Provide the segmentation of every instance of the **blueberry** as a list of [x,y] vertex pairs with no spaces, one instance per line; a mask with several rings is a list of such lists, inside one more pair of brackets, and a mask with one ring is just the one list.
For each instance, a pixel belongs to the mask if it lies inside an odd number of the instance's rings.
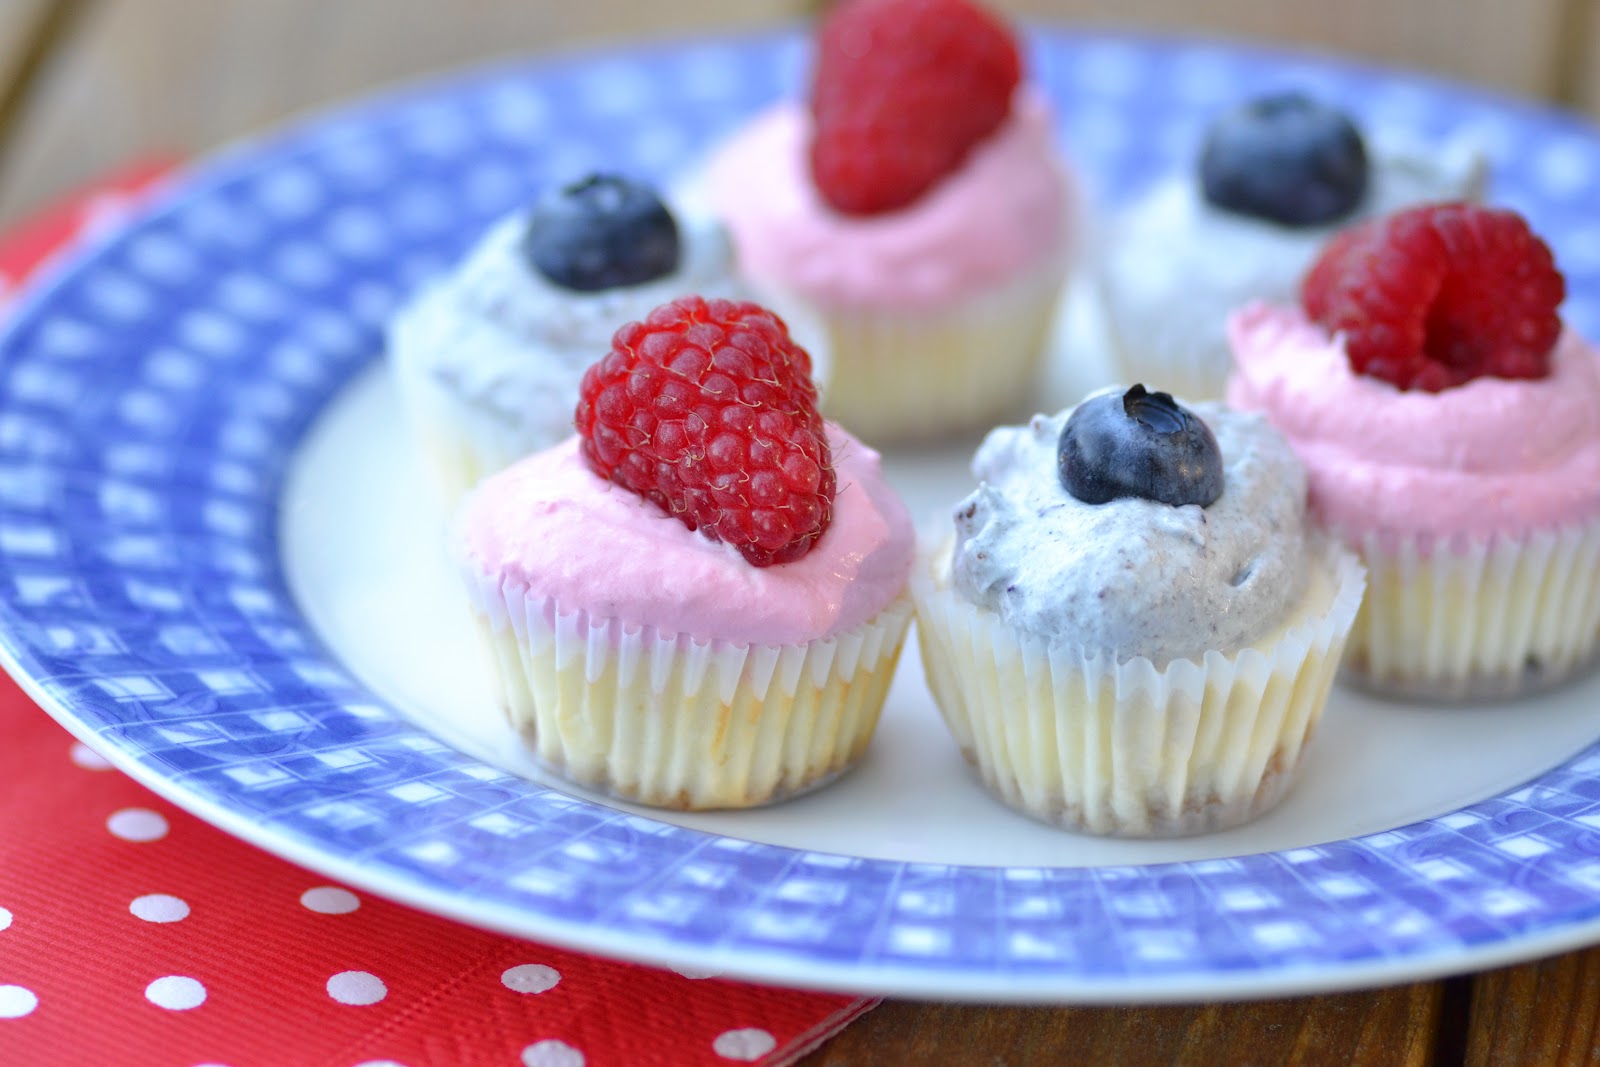
[[1370,178],[1366,151],[1361,134],[1346,115],[1301,93],[1285,93],[1257,99],[1220,115],[1209,128],[1200,159],[1201,182],[1206,201],[1225,210],[1289,226],[1315,226],[1334,222],[1351,214],[1362,201]]
[[1088,398],[1072,412],[1061,432],[1058,447],[1059,476],[1063,486],[1076,499],[1096,506],[1121,497],[1138,497],[1173,506],[1196,504],[1209,507],[1223,492],[1222,456],[1211,429],[1198,417],[1164,392],[1149,392],[1138,383],[1121,395],[1111,392]]
[[554,284],[570,290],[590,292],[645,283],[671,274],[679,266],[680,242],[677,224],[657,195],[647,186],[615,175],[595,174],[552,191],[533,208],[522,242],[522,252],[533,268]]

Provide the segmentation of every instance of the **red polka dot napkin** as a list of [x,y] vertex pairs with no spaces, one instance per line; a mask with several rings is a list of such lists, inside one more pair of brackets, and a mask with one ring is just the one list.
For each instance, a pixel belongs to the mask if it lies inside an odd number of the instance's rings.
[[[0,1065],[91,1064],[121,1067],[433,1067],[573,1067],[790,1064],[874,1005],[874,1001],[766,988],[619,963],[479,931],[343,887],[244,844],[173,807],[115,770],[55,724],[7,679],[0,675]],[[90,225],[110,224],[158,171],[147,166],[101,186],[0,239],[0,294],[19,282],[46,254]]]

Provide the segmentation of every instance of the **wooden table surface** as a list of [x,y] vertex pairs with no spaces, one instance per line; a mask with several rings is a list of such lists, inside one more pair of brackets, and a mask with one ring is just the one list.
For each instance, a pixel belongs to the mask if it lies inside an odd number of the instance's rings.
[[[567,41],[768,23],[806,13],[799,0],[687,0],[673,5],[639,6],[628,0],[588,0],[583,4],[461,0],[0,0],[0,225],[113,166],[152,152],[193,154],[305,109],[391,81],[500,54],[536,52]],[[877,1063],[1008,1065],[1075,1063],[1159,1064],[1180,1063],[1544,1064],[1600,1061],[1600,948],[1497,971],[1381,990],[1250,1003],[1146,1007],[1000,1007],[889,1001],[804,1061],[806,1067]],[[1591,0],[1535,0],[1516,6],[1493,0],[1452,0],[1447,11],[1435,0],[1350,0],[1341,9],[1361,12],[1371,23],[1282,23],[1284,5],[1236,0],[1218,6],[1217,26],[1234,32],[1267,24],[1275,36],[1360,47],[1359,28],[1388,59],[1409,36],[1425,44],[1413,60],[1523,91],[1600,101],[1600,63],[1582,58],[1586,41],[1600,57],[1600,18],[1592,18]],[[1185,0],[1125,0],[1097,5],[1140,20],[1193,25]],[[1481,45],[1440,48],[1433,32],[1442,19],[1469,26]],[[1093,0],[1009,4],[1033,12],[1092,12]]]

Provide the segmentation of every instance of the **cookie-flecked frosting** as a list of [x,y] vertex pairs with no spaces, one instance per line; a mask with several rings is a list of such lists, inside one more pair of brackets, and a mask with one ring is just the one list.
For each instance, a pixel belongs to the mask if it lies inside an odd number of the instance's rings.
[[1371,184],[1361,207],[1350,217],[1329,225],[1292,228],[1214,207],[1202,197],[1198,178],[1188,175],[1166,179],[1125,209],[1107,237],[1100,267],[1102,298],[1129,359],[1153,358],[1197,367],[1220,388],[1229,368],[1224,323],[1228,313],[1252,300],[1289,301],[1296,295],[1301,278],[1332,233],[1361,219],[1382,216],[1423,201],[1477,200],[1483,192],[1485,165],[1481,154],[1461,144],[1433,151],[1380,144],[1372,149]]
[[1063,257],[1073,194],[1054,142],[1050,109],[1041,94],[1024,89],[1016,95],[1011,116],[954,171],[908,207],[878,215],[853,217],[833,210],[816,190],[809,169],[810,116],[799,104],[783,104],[758,117],[719,151],[707,171],[708,196],[734,233],[742,265],[756,283],[796,294],[823,307],[935,308],[1006,283],[1034,265]]
[[1600,516],[1600,352],[1569,329],[1552,351],[1550,376],[1533,381],[1483,377],[1437,393],[1399,390],[1390,383],[1353,372],[1341,342],[1293,308],[1257,304],[1240,311],[1228,322],[1236,369],[1228,387],[1228,401],[1236,407],[1261,410],[1288,438],[1308,468],[1311,512],[1316,519],[1349,535],[1437,538],[1515,536]]
[[1204,402],[1190,408],[1215,434],[1223,462],[1224,491],[1209,507],[1168,505],[1134,497],[1093,505],[1078,501],[1060,484],[1057,465],[1057,443],[1070,412],[1035,416],[1029,425],[992,430],[976,454],[972,468],[980,484],[955,510],[956,539],[952,563],[953,586],[968,599],[997,613],[1012,626],[1122,661],[1142,655],[1161,668],[1174,659],[1199,657],[1211,649],[1230,652],[1260,639],[1286,620],[1306,587],[1308,562],[1305,528],[1305,473],[1291,449],[1264,418]]
[[396,316],[389,334],[391,356],[405,373],[421,375],[495,427],[508,455],[524,454],[553,445],[571,433],[579,383],[585,369],[608,351],[612,335],[622,323],[642,319],[655,307],[688,293],[735,298],[745,297],[736,278],[731,244],[721,224],[672,204],[683,251],[675,272],[644,284],[591,292],[572,291],[545,280],[527,261],[519,247],[527,222],[523,212],[497,222],[457,270],[431,287]]
[[551,603],[562,612],[584,610],[593,618],[616,618],[627,624],[748,644],[793,645],[831,636],[861,625],[888,607],[904,592],[914,553],[914,536],[905,506],[882,477],[879,455],[830,424],[829,435],[839,488],[830,525],[806,555],[795,562],[762,568],[752,566],[734,549],[691,530],[654,504],[599,477],[582,458],[577,437],[525,459],[485,481],[469,497],[457,519],[457,539],[472,589],[492,589],[504,612],[504,595]]

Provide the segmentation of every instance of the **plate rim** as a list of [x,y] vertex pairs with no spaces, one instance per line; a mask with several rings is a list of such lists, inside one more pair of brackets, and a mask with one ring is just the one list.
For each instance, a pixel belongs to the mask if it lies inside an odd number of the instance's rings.
[[[1264,997],[1335,991],[1430,978],[1533,958],[1600,941],[1599,900],[1586,915],[1563,925],[1410,955],[1375,955],[1355,962],[1321,960],[1280,969],[1184,970],[1165,975],[1005,974],[855,961],[816,963],[785,952],[761,953],[751,947],[693,947],[697,960],[731,977],[859,993],[945,999],[968,996],[994,1002],[1096,1004]],[[14,336],[81,269],[144,222],[160,218],[203,192],[282,160],[279,151],[331,126],[360,126],[371,114],[519,73],[539,73],[600,58],[632,60],[693,45],[789,41],[792,30],[662,38],[501,59],[400,82],[297,114],[288,123],[230,142],[188,167],[142,201],[130,222],[73,242],[50,257],[12,298],[0,319],[0,352],[8,352]],[[494,905],[457,903],[458,895],[396,880],[390,872],[319,851],[268,823],[256,823],[134,758],[83,721],[63,697],[43,688],[25,662],[28,652],[15,629],[15,609],[8,599],[0,599],[0,663],[38,705],[125,773],[178,807],[272,854],[359,888],[478,927],[549,941],[568,948],[668,967],[684,959],[685,945],[638,930],[615,932],[603,926]],[[1595,126],[1563,111],[1426,74],[1293,50],[1204,39],[1198,43],[1247,60],[1308,63],[1341,71],[1370,71],[1575,129],[1593,139]],[[1035,24],[1041,31],[1070,40],[1182,46],[1196,41],[1170,34],[1106,33]],[[524,920],[532,914],[542,922],[534,933]],[[1562,761],[1565,766],[1591,749],[1585,748]]]
[[[1062,976],[1058,982],[1029,974],[1026,988],[1018,989],[1015,975],[963,973],[955,983],[946,972],[875,964],[851,964],[849,975],[779,953],[764,957],[746,950],[707,949],[693,961],[696,969],[711,969],[717,977],[827,992],[924,1000],[970,1000],[996,1004],[1071,1004],[1100,1006],[1271,999],[1345,992],[1431,980],[1518,963],[1600,943],[1599,913],[1581,922],[1531,935],[1413,957],[1377,957],[1352,963],[1316,964],[1273,972],[1179,972],[1169,976]],[[561,948],[668,969],[686,966],[682,950],[665,938],[658,945],[643,941],[639,932],[598,930],[607,935],[595,940],[596,925],[540,917],[552,925],[533,934],[499,905],[470,907],[446,893],[389,880],[385,873],[312,849],[179,786],[118,749],[96,745],[102,738],[29,677],[18,677],[9,645],[0,644],[0,666],[72,735],[142,785],[189,814],[268,853],[349,886],[466,925],[517,938],[542,940]]]

